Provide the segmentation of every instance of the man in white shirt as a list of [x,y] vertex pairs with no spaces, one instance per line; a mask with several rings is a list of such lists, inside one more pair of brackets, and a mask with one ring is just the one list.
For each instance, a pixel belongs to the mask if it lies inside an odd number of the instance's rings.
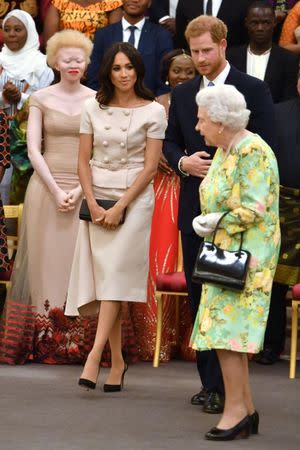
[[250,75],[265,81],[269,86],[273,99],[274,103],[285,101],[298,96],[296,88],[299,60],[299,56],[288,50],[280,47],[273,42],[274,29],[276,25],[276,20],[275,13],[272,6],[266,0],[259,0],[253,2],[249,7],[247,11],[245,23],[249,38],[249,44],[230,48],[227,53],[228,60],[238,69]]

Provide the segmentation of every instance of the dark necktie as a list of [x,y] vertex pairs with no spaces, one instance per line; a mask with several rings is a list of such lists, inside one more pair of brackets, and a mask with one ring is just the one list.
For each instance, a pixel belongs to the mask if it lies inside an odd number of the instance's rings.
[[137,28],[136,26],[132,26],[132,25],[128,27],[128,30],[130,30],[130,36],[128,42],[129,43],[134,46],[135,44],[135,31]]
[[206,15],[212,15],[212,0],[207,0],[206,11]]
[[210,87],[215,86],[214,82],[210,81],[209,82],[207,86]]

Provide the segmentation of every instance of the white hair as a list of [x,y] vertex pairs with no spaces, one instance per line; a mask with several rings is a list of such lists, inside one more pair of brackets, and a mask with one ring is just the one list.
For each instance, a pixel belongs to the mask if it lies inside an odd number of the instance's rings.
[[223,84],[205,88],[199,91],[196,97],[197,106],[205,108],[212,122],[219,122],[230,129],[239,131],[247,126],[249,120],[250,112],[247,108],[246,102],[244,96],[232,85]]

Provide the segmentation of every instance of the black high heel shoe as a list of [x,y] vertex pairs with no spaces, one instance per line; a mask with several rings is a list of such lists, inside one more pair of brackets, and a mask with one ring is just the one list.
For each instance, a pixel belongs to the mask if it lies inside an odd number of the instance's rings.
[[88,391],[89,389],[94,390],[96,387],[96,385],[99,374],[100,368],[100,362],[98,366],[98,371],[96,379],[96,382],[94,382],[88,379],[84,378],[80,378],[78,382],[78,384],[79,386],[87,389]]
[[251,423],[251,434],[258,434],[259,422],[259,415],[257,411],[255,410],[253,414],[249,415],[249,416]]
[[120,384],[104,384],[103,388],[104,392],[118,392],[122,390],[124,383],[124,378],[125,374],[128,369],[128,365],[129,364],[125,363],[123,372],[121,377],[121,381]]
[[96,383],[84,378],[80,378],[78,382],[78,385],[87,389],[88,390],[90,389],[94,390],[96,387]]
[[220,441],[225,441],[232,440],[238,437],[241,438],[248,438],[251,430],[251,425],[252,423],[250,418],[248,415],[237,424],[233,427],[229,429],[220,429],[216,427],[212,428],[210,431],[205,434],[205,438],[209,440]]

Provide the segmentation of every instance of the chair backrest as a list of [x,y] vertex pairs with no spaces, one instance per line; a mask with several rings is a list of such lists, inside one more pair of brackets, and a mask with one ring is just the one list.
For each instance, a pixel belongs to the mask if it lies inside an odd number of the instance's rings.
[[6,226],[7,230],[7,242],[9,254],[10,258],[13,258],[17,249],[20,233],[22,216],[23,208],[23,203],[18,205],[3,205],[5,221]]
[[179,230],[178,235],[178,250],[177,263],[177,267],[176,271],[178,272],[182,272],[183,270],[183,258],[182,249],[181,234]]

